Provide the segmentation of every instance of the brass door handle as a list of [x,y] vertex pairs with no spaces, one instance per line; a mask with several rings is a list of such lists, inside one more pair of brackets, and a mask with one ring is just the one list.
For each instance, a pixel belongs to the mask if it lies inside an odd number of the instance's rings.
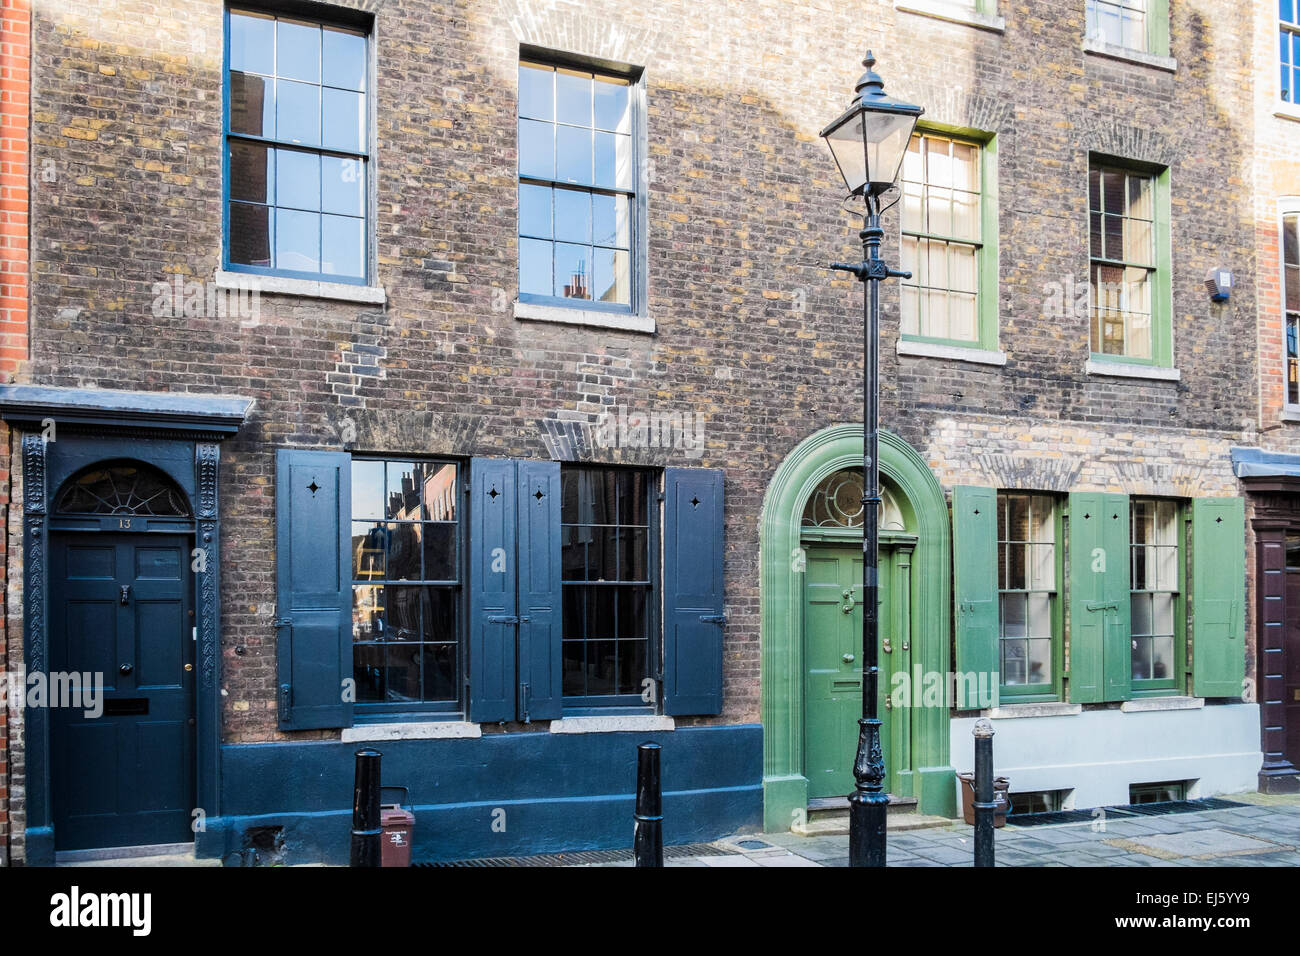
[[191,672],[193,669],[193,663],[186,663],[184,666],[184,670],[187,672]]

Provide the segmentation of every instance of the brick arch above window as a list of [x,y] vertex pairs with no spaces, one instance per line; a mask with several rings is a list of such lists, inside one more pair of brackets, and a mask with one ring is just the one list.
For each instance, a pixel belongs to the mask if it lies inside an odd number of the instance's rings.
[[1115,122],[1109,118],[1085,117],[1079,121],[1081,147],[1092,153],[1121,158],[1127,161],[1170,167],[1184,152],[1182,141],[1147,128],[1138,127]]

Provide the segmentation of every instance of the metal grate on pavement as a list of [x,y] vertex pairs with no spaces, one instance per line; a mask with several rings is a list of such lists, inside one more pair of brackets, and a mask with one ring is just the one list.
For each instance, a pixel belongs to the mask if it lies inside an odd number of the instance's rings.
[[[1119,819],[1189,813],[1249,806],[1244,803],[1218,798],[1203,798],[1191,800],[1172,801],[1144,804],[1100,807],[1107,819]],[[1059,811],[1009,816],[1006,822],[1016,827],[1029,827],[1091,822],[1096,819],[1097,808],[1079,810]]]
[[[633,851],[628,848],[607,850],[585,850],[517,857],[499,857],[440,862],[416,862],[411,865],[416,868],[503,867],[557,867],[630,861],[634,859]],[[695,843],[663,847],[664,859],[689,857],[739,855],[735,851],[704,843]]]

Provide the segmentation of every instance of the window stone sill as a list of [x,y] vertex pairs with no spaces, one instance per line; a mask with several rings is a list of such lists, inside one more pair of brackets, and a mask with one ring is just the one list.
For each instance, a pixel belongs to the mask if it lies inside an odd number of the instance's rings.
[[1033,703],[1009,704],[989,709],[987,716],[991,719],[1033,718],[1044,717],[1072,716],[1082,713],[1082,704],[1065,702]]
[[899,356],[920,357],[928,357],[995,366],[1005,366],[1007,362],[1006,352],[907,340],[900,337],[895,350]]
[[371,305],[385,305],[386,293],[382,287],[364,286],[341,283],[225,271],[218,269],[213,276],[216,287],[224,289],[254,291],[260,294],[279,294],[309,298],[342,301]]
[[1175,58],[1119,46],[1093,39],[1085,39],[1083,45],[1084,52],[1108,58],[1150,67],[1172,73],[1177,71],[1177,62]]
[[571,717],[550,721],[550,734],[572,734],[626,732],[675,731],[675,721],[671,716],[648,716]]
[[1273,115],[1278,118],[1300,122],[1300,106],[1290,104],[1280,103],[1275,108]]
[[1085,374],[1092,375],[1164,381],[1181,381],[1181,373],[1179,369],[1096,360],[1088,360],[1085,366]]
[[548,322],[653,334],[656,330],[654,320],[650,317],[575,308],[528,303],[516,301],[514,305],[514,317],[518,320]]
[[1280,421],[1295,423],[1300,422],[1300,406],[1290,406],[1282,408],[1279,416]]
[[1203,698],[1180,696],[1137,698],[1123,702],[1120,707],[1121,712],[1132,713],[1202,709],[1206,703]]
[[1005,31],[1005,21],[1002,16],[985,14],[975,11],[956,8],[939,0],[895,0],[895,9],[899,11],[971,26],[1000,34]]
[[476,723],[454,720],[430,720],[395,723],[363,724],[341,730],[341,739],[343,743],[413,739],[476,739],[482,737],[481,726]]

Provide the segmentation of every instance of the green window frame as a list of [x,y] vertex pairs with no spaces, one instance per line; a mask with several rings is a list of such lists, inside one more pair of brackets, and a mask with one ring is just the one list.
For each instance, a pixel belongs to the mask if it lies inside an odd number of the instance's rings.
[[[902,269],[913,272],[913,279],[903,280],[900,290],[900,332],[904,340],[996,351],[998,347],[998,268],[997,137],[971,129],[926,125],[915,132],[904,160],[902,175],[901,251]],[[968,169],[964,175],[952,175],[963,165]],[[965,164],[954,162],[964,154]]]
[[1085,0],[1086,34],[1089,39],[1112,46],[1163,56],[1169,56],[1169,17],[1168,0]]
[[988,16],[995,16],[997,12],[997,0],[937,0],[938,5],[951,7],[960,12],[971,12]]
[[1181,503],[1170,499],[1133,497],[1130,501],[1130,606],[1131,692],[1133,697],[1154,696],[1180,692],[1185,684],[1186,632],[1186,513]]
[[1169,170],[1093,155],[1089,162],[1089,224],[1090,352],[1094,361],[1166,367],[1173,366]]
[[1061,582],[1065,579],[1062,510],[1055,495],[1022,491],[1001,491],[997,497],[998,627],[999,701],[1009,703],[1058,699],[1061,692],[1063,613]]

